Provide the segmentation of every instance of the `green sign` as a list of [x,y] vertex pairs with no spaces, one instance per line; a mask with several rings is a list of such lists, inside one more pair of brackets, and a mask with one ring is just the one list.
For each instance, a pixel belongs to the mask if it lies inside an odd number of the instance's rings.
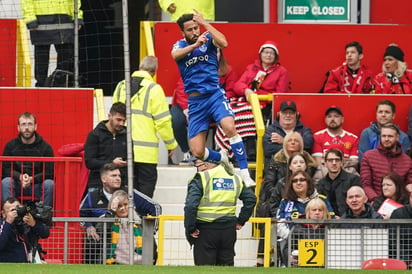
[[283,12],[284,16],[284,21],[321,21],[344,22],[349,22],[350,7],[349,0],[284,0],[284,8]]

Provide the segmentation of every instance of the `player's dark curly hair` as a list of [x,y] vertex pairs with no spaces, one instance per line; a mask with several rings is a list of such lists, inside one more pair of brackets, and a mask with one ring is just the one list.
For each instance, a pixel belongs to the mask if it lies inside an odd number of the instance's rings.
[[192,21],[193,19],[193,14],[183,14],[182,17],[181,15],[177,21],[177,23],[182,31],[184,30],[184,23],[188,21]]

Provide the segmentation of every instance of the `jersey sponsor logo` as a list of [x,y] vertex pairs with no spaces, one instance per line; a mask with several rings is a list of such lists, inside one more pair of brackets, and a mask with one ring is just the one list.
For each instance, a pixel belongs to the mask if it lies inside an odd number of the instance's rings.
[[234,191],[234,183],[232,179],[228,178],[214,178],[212,183],[213,185],[213,190]]
[[185,62],[186,67],[188,67],[197,63],[198,62],[205,62],[205,61],[207,62],[209,58],[209,57],[207,54],[203,56],[196,56],[191,58]]

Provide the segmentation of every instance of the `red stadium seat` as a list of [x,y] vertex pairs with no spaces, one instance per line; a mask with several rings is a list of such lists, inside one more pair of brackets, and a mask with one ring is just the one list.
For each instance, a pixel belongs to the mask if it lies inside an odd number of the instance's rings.
[[372,259],[364,261],[362,265],[362,269],[380,269],[399,270],[406,270],[407,266],[405,262],[400,260],[395,259],[383,258],[375,258],[377,259]]

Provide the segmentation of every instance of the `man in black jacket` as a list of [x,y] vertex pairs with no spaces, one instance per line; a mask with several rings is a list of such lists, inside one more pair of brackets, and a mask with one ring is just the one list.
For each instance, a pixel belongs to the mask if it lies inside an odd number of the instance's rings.
[[[341,218],[344,219],[382,219],[382,216],[378,213],[369,205],[367,196],[361,186],[353,186],[348,189],[347,193],[346,202],[349,208],[342,214]],[[350,227],[359,227],[359,225],[352,225],[351,223]]]
[[85,145],[85,161],[86,167],[90,169],[89,179],[86,191],[92,191],[97,189],[101,186],[100,175],[100,169],[107,163],[113,163],[120,169],[122,185],[127,185],[127,164],[126,160],[127,156],[126,129],[124,125],[126,120],[126,108],[125,104],[119,102],[113,104],[108,115],[108,119],[99,123],[88,135]]
[[[19,161],[14,161],[13,164],[9,161],[4,161],[2,167],[2,201],[11,196],[18,197],[22,195],[31,196],[34,189],[34,196],[42,200],[47,206],[53,206],[53,183],[54,166],[53,162],[34,162],[24,161],[23,163]],[[24,112],[18,116],[18,128],[19,132],[18,136],[7,143],[4,148],[3,152],[3,156],[49,157],[54,157],[53,149],[36,131],[37,127],[36,118],[34,114],[28,112]]]
[[340,149],[336,148],[332,148],[325,153],[325,165],[328,171],[327,175],[318,182],[317,189],[320,194],[327,196],[331,204],[336,215],[340,216],[346,211],[348,207],[346,203],[346,194],[348,189],[353,186],[362,186],[362,184],[359,176],[347,172],[343,170],[343,153]]

